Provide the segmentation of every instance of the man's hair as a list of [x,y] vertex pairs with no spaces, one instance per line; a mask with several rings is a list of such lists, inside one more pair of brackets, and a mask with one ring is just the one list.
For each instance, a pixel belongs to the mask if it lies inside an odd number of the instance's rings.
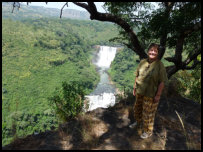
[[153,47],[157,49],[159,53],[159,47],[161,47],[157,44],[153,43],[151,43],[148,49],[148,51]]

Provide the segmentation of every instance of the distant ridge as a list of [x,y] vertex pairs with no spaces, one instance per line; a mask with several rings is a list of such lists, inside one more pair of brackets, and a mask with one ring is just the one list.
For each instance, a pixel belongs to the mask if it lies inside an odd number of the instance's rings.
[[[42,6],[32,6],[21,4],[19,11],[16,7],[13,12],[12,14],[12,11],[13,7],[11,2],[2,2],[2,18],[11,18],[15,20],[21,20],[27,18],[36,18],[51,17],[60,18],[60,14],[61,10],[56,8],[46,8]],[[71,9],[66,8],[66,9],[63,10],[62,18],[67,18],[83,20],[89,20],[89,19],[90,16],[88,12]]]

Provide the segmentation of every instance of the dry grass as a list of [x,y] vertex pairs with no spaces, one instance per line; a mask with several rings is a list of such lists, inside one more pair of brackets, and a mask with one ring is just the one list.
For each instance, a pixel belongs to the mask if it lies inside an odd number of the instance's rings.
[[182,127],[183,131],[183,133],[186,139],[186,143],[188,150],[190,150],[195,149],[193,150],[197,149],[201,149],[201,144],[194,143],[192,139],[193,138],[195,138],[193,136],[189,136],[189,134],[186,130],[185,126],[183,122],[184,121],[176,110],[175,111],[178,117]]

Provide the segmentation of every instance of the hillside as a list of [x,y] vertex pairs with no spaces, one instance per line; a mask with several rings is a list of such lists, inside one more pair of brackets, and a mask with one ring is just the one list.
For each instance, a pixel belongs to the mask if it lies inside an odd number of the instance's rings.
[[[60,9],[52,8],[46,8],[42,6],[32,6],[21,4],[21,6],[19,10],[16,8],[14,10],[12,14],[12,3],[2,2],[2,17],[5,18],[11,18],[15,20],[21,20],[27,18],[36,18],[34,19],[47,17],[52,18],[59,18],[61,10]],[[89,20],[89,13],[86,11],[80,11],[67,8],[64,8],[62,16],[64,18],[76,19],[83,20]]]
[[[103,108],[98,108],[93,111],[80,115],[75,119],[68,122],[60,126],[58,130],[45,132],[38,135],[31,135],[21,139],[17,139],[11,144],[3,147],[3,150],[74,150],[121,150],[201,150],[201,106],[193,101],[180,97],[171,96],[161,98],[155,120],[154,133],[152,137],[144,140],[139,137],[140,131],[135,129],[131,129],[127,126],[133,121],[132,110],[134,98],[123,99],[113,107],[105,109]],[[185,133],[178,117],[179,114],[185,127]],[[175,113],[178,112],[178,115]]]
[[58,120],[55,117],[48,103],[48,97],[52,96],[55,88],[61,86],[62,81],[80,81],[88,84],[86,88],[86,94],[91,92],[99,81],[99,76],[96,71],[95,67],[91,63],[92,53],[97,50],[93,47],[96,45],[113,45],[113,43],[109,43],[108,40],[117,34],[116,28],[111,24],[78,20],[65,19],[61,20],[56,18],[27,19],[19,20],[5,19],[3,16],[2,23],[2,108],[2,144],[4,145],[10,143],[16,135],[22,137],[34,133],[44,132],[46,130],[57,127]]

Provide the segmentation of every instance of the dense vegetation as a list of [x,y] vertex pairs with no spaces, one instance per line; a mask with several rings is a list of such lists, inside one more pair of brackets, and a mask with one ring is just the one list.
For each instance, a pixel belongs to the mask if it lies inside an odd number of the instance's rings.
[[193,100],[201,104],[201,67],[199,64],[194,70],[188,71],[181,71],[177,72],[174,76],[178,81],[177,87],[179,94],[185,97]]
[[87,86],[84,84],[80,82],[74,81],[73,83],[72,81],[68,83],[67,82],[63,82],[62,84],[62,88],[56,88],[55,92],[54,92],[52,97],[49,98],[50,104],[50,105],[54,110],[61,122],[66,122],[71,119],[76,117],[77,115],[83,111],[84,107],[85,94],[84,91]]
[[116,55],[114,60],[111,65],[111,69],[108,71],[110,75],[113,82],[115,82],[116,87],[120,89],[119,90],[123,91],[124,89],[129,90],[133,88],[134,80],[134,73],[138,64],[139,64],[139,58],[134,52],[130,50],[125,47],[126,48],[119,49]]
[[11,142],[16,137],[22,137],[30,134],[42,132],[57,127],[58,121],[54,113],[48,103],[48,98],[52,96],[56,87],[61,87],[62,82],[78,81],[83,83],[86,87],[84,91],[85,94],[89,94],[95,87],[99,80],[99,76],[91,62],[92,54],[95,50],[92,46],[97,45],[111,44],[107,40],[116,35],[116,30],[112,24],[86,21],[62,19],[52,19],[48,18],[40,19],[29,19],[18,21],[3,18],[2,23],[2,116],[2,144],[5,145]]

